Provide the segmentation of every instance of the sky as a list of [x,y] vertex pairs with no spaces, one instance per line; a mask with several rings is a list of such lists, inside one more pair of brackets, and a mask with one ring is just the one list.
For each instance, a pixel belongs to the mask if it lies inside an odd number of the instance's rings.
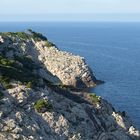
[[140,21],[140,0],[0,0],[0,21]]

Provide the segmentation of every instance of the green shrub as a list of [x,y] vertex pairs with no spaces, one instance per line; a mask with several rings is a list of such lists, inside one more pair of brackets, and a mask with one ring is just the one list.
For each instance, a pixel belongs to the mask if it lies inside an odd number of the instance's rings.
[[[60,84],[58,85],[57,86],[62,89],[67,89],[69,87],[63,84]],[[55,84],[55,86],[56,86],[56,85]]]
[[[13,80],[11,79],[22,82],[23,83],[29,83],[30,81],[30,86],[32,82],[32,85],[36,84],[38,80],[37,76],[34,75],[29,71],[23,68],[24,69],[17,69],[13,67],[10,67],[0,66],[0,70],[3,76],[7,78],[8,79]],[[8,81],[6,80],[2,81],[5,83],[3,84],[8,84]]]
[[90,101],[95,104],[99,104],[100,102],[100,97],[98,96],[94,93],[93,94],[89,94],[88,96]]
[[49,48],[50,47],[54,46],[56,45],[51,42],[47,41],[46,40],[45,46]]
[[30,29],[29,28],[27,33],[25,32],[10,32],[0,33],[0,35],[2,35],[4,37],[9,37],[16,38],[17,37],[23,40],[31,39],[32,38],[36,41],[41,41],[42,40],[46,41],[47,39],[45,36],[40,33],[38,33],[34,31],[33,31]]
[[2,66],[13,67],[17,68],[21,68],[22,67],[18,64],[20,63],[18,63],[14,60],[12,60],[5,58],[1,55],[0,56],[0,65]]
[[13,87],[10,83],[10,79],[8,77],[4,76],[0,76],[0,80],[2,84],[4,87],[4,88],[8,89]]
[[13,38],[19,37],[21,39],[25,40],[30,38],[30,36],[24,32],[6,32],[1,34],[5,37],[13,37],[11,38],[15,37]]
[[44,40],[44,41],[48,39],[40,33],[38,33],[34,31],[33,31],[30,29],[28,29],[28,32],[32,35],[30,35],[35,41],[39,41]]
[[27,82],[26,86],[28,87],[26,88],[32,88],[32,82]]
[[[6,88],[10,88],[11,86],[10,84],[9,86],[10,80],[14,80],[19,81],[22,83],[28,83],[28,87],[29,86],[31,87],[32,84],[32,87],[37,84],[38,82],[38,78],[39,78],[38,76],[33,74],[31,70],[32,70],[31,67],[34,68],[35,68],[34,65],[35,65],[31,59],[29,58],[22,58],[19,60],[15,61],[16,60],[11,60],[4,58],[1,56],[0,57],[0,71],[2,75],[0,78],[4,87]],[[19,66],[19,62],[22,63],[23,67],[20,65]],[[18,63],[16,62],[18,61]]]
[[10,60],[3,58],[0,54],[0,63],[1,65],[10,66],[14,64],[16,62],[14,60]]
[[17,32],[16,35],[22,39],[29,39],[29,35],[23,32]]
[[28,88],[32,88],[36,85],[37,85],[38,80],[34,80],[36,81],[32,80],[28,82],[26,82],[27,89]]
[[44,113],[46,111],[51,111],[53,108],[52,104],[47,101],[49,100],[41,99],[37,101],[34,106],[35,110],[40,113]]

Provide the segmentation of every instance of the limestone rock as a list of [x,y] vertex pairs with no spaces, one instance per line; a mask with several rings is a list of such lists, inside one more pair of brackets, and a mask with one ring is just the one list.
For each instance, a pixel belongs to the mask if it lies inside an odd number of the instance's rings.
[[4,41],[1,35],[0,37],[0,43],[1,45]]
[[[47,39],[40,34],[33,32],[31,33],[35,33],[35,38],[33,34],[19,33],[4,33],[4,40],[2,34],[0,37],[0,55],[6,57],[2,60],[5,65],[2,68],[13,70],[17,69],[15,73],[8,73],[6,78],[12,77],[12,79],[6,79],[2,74],[2,69],[0,69],[0,75],[3,78],[0,82],[0,91],[1,95],[0,100],[0,140],[140,140],[140,133],[130,120],[125,113],[118,112],[105,100],[101,98],[99,103],[92,103],[88,100],[87,95],[89,93],[77,92],[73,92],[67,89],[62,89],[54,86],[56,84],[60,84],[61,82],[66,85],[74,86],[78,88],[89,87],[96,84],[96,79],[90,69],[86,64],[84,58],[74,55],[70,53],[58,50],[53,44],[47,42],[50,46],[46,46]],[[36,102],[41,99],[46,100],[53,106],[52,110],[47,110],[48,104],[45,104],[45,111],[41,112],[37,112],[35,106]],[[37,80],[36,83],[40,82],[35,78],[38,76],[42,84],[36,85],[33,89],[30,85],[30,82]],[[23,62],[17,62],[16,58],[22,58]],[[31,81],[28,81],[21,82],[22,78],[25,80],[31,78]],[[54,84],[52,88],[46,81]],[[18,79],[15,75],[19,72]],[[43,104],[39,104],[40,109]],[[24,69],[24,73],[20,72]],[[26,75],[27,71],[29,75]],[[14,59],[16,60],[13,64]]]
[[51,46],[53,47],[48,48],[45,46],[45,42],[43,41],[39,41],[41,42],[35,42],[35,45],[37,49],[40,53],[39,57],[41,61],[45,64],[46,68],[55,76],[56,76],[61,80],[64,85],[68,85],[73,86],[78,88],[82,88],[94,86],[96,85],[96,81],[97,81],[90,69],[86,64],[84,59],[82,57],[74,55],[70,53],[61,51],[57,49],[58,48]]
[[[64,96],[57,93],[47,88],[40,88],[39,91],[30,90],[24,86],[20,86],[16,87],[5,92],[5,97],[1,101],[0,108],[1,106],[1,113],[3,113],[0,120],[0,128],[1,130],[0,135],[0,139],[13,140],[19,139],[32,140],[53,140],[51,139],[58,140],[58,139],[65,140],[108,140],[110,139],[115,140],[130,140],[134,139],[138,140],[140,137],[139,132],[132,124],[126,116],[126,118],[118,114],[112,110],[112,106],[105,101],[101,99],[101,104],[98,105],[101,107],[91,105],[86,103],[79,104],[79,103],[69,99]],[[49,100],[53,105],[53,111],[47,111],[43,113],[37,113],[34,108],[34,103],[41,98]],[[130,127],[129,129],[128,126],[125,122],[129,121]],[[24,93],[20,91],[24,89]],[[121,119],[121,126],[119,119]]]

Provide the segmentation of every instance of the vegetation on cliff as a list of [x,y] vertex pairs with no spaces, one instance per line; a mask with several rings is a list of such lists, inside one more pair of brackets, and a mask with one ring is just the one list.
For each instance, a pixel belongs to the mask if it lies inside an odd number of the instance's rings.
[[46,112],[47,111],[51,111],[53,107],[51,103],[47,100],[43,99],[40,99],[35,103],[34,108],[35,108],[37,112],[42,113]]
[[35,66],[34,62],[30,59],[27,57],[19,57],[15,59],[11,60],[12,59],[7,59],[7,58],[1,55],[0,58],[0,70],[1,74],[0,79],[2,83],[5,88],[9,88],[13,86],[10,85],[10,81],[13,80],[19,81],[24,84],[28,84],[30,82],[32,86],[36,85],[38,81],[38,76],[33,74],[33,72],[32,71]]
[[8,32],[0,33],[0,35],[4,37],[4,38],[8,38],[7,37],[12,39],[13,40],[17,37],[21,39],[21,40],[25,40],[25,41],[32,38],[36,41],[42,41],[40,40],[47,41],[47,38],[43,35],[40,33],[36,33],[38,32],[33,31],[30,29],[28,29],[27,32]]

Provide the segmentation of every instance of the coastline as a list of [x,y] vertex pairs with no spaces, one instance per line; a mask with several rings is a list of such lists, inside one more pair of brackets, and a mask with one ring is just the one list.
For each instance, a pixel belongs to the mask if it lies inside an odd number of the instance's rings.
[[[18,137],[18,133],[21,139],[29,139],[27,138],[40,140],[42,136],[44,140],[46,136],[49,139],[58,139],[56,138],[73,140],[74,138],[83,140],[88,139],[96,139],[101,140],[114,139],[124,140],[139,139],[140,135],[138,130],[134,128],[132,123],[124,112],[117,112],[107,101],[96,95],[78,92],[72,92],[65,87],[65,81],[71,82],[66,85],[73,85],[76,87],[81,85],[81,80],[79,83],[79,79],[82,79],[84,84],[88,87],[92,85],[96,82],[95,77],[89,69],[83,58],[73,55],[69,53],[60,51],[56,49],[53,45],[49,43],[47,39],[42,40],[42,35],[35,33],[35,38],[29,36],[25,33],[10,33],[0,39],[1,45],[1,53],[4,58],[1,58],[1,72],[5,73],[5,71],[2,71],[4,67],[7,69],[12,67],[12,70],[16,70],[18,75],[17,66],[20,70],[20,76],[22,76],[21,70],[25,70],[24,66],[27,68],[31,68],[30,65],[33,66],[32,74],[39,74],[39,80],[37,84],[34,88],[30,87],[28,82],[26,86],[22,83],[19,83],[15,81],[11,81],[13,85],[13,87],[9,89],[5,90],[2,83],[0,88],[4,96],[1,101],[2,105],[1,117],[3,118],[3,121],[1,122],[3,133],[1,133],[1,138],[6,136],[10,138]],[[44,108],[39,112],[35,109],[33,105],[35,105],[39,99],[48,100],[53,107],[51,111],[47,110],[47,108]],[[72,72],[74,79],[67,81],[67,73],[66,68],[69,72],[69,66]],[[14,57],[16,55],[21,58],[26,54],[26,56],[22,62],[19,58],[15,61],[12,60],[18,57]],[[9,75],[17,80],[21,80],[24,77],[13,77],[13,75]],[[58,70],[54,70],[58,65],[62,74],[59,75]],[[7,45],[10,49],[4,51],[6,47]],[[24,82],[31,76],[28,75],[23,75],[28,77]],[[9,103],[10,107],[8,110],[7,103]],[[71,63],[74,63],[74,67],[71,67]],[[28,59],[29,65],[25,64]],[[64,54],[67,57],[64,60]],[[40,65],[37,68],[35,64]],[[27,118],[28,122],[23,118]],[[33,123],[36,126],[32,126]],[[29,71],[26,70],[31,75]],[[15,113],[17,115],[14,117]],[[32,119],[30,118],[32,115]],[[23,128],[21,124],[24,126]],[[8,117],[7,119],[6,114]]]

